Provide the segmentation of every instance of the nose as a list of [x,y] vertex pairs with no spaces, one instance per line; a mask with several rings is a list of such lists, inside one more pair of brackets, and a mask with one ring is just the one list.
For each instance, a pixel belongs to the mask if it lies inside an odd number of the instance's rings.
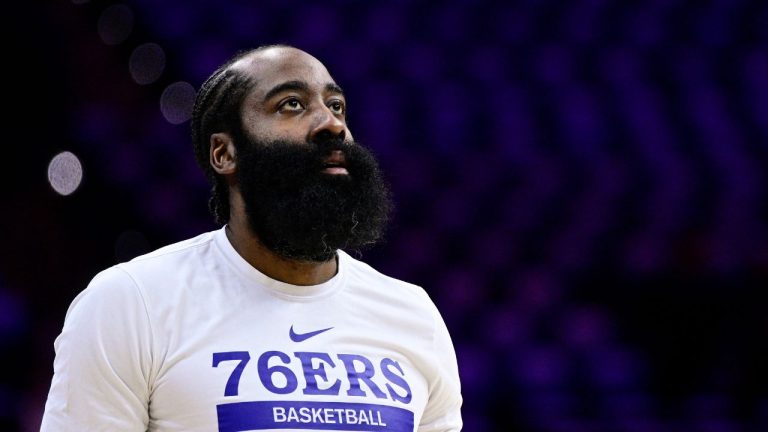
[[340,119],[330,111],[327,107],[324,106],[318,110],[313,128],[311,130],[308,138],[310,142],[315,140],[320,135],[330,135],[330,137],[337,138],[344,140],[346,136],[346,123]]

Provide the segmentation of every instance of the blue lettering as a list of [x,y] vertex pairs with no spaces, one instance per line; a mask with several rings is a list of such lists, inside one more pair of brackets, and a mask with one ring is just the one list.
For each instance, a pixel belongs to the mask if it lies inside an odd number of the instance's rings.
[[225,386],[225,396],[237,396],[238,394],[239,382],[243,371],[250,359],[250,354],[246,351],[236,351],[234,352],[221,352],[213,353],[212,363],[212,367],[217,367],[223,361],[239,360],[239,362],[233,370]]
[[[365,357],[359,355],[345,354],[338,354],[338,358],[344,363],[349,381],[350,387],[346,394],[350,396],[366,396],[366,393],[359,387],[361,379],[367,385],[376,397],[382,399],[388,397],[371,379],[375,373],[372,363]],[[358,371],[355,366],[355,362],[361,363],[365,369]]]
[[[261,381],[266,389],[273,393],[280,394],[287,394],[293,392],[297,387],[297,379],[294,373],[288,367],[280,365],[269,366],[269,362],[271,358],[276,357],[285,364],[290,364],[290,358],[287,354],[277,351],[267,351],[260,356],[258,360],[258,374]],[[282,387],[278,387],[272,379],[275,374],[282,374],[285,378],[286,384]]]
[[[305,379],[307,384],[303,392],[304,394],[317,395],[338,395],[341,384],[341,381],[337,379],[330,387],[323,389],[319,388],[316,377],[320,377],[323,381],[328,382],[325,366],[327,364],[333,369],[335,365],[328,353],[302,352],[295,352],[294,354],[301,362]],[[317,358],[318,362],[317,367],[313,367],[312,360]]]
[[[400,365],[395,361],[388,358],[383,358],[380,365],[383,374],[389,382],[399,387],[405,391],[405,395],[402,396],[396,392],[390,384],[385,384],[392,400],[402,402],[406,404],[410,403],[412,396],[410,388],[407,382],[404,378],[404,373]],[[393,367],[399,372],[399,375],[394,373],[390,368]]]

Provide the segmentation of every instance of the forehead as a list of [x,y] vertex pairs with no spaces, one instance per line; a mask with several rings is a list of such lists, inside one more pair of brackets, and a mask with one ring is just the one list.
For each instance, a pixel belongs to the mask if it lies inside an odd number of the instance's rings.
[[303,51],[293,48],[277,47],[258,51],[234,63],[230,68],[242,71],[253,80],[255,84],[251,92],[251,96],[262,96],[275,86],[288,81],[302,81],[308,84],[311,89],[320,91],[328,84],[334,82],[328,71],[320,61]]

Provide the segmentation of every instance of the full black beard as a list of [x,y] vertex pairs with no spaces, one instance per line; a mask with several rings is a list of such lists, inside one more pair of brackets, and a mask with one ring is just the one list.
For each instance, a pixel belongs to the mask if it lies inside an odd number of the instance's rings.
[[[329,139],[311,143],[281,140],[261,141],[239,134],[236,138],[238,167],[237,176],[249,223],[253,231],[267,248],[282,258],[298,261],[323,262],[335,257],[337,249],[360,251],[375,244],[383,235],[392,207],[389,191],[374,157],[369,151],[359,145],[336,139]],[[323,159],[335,150],[343,151],[349,175],[331,175],[323,173]]]

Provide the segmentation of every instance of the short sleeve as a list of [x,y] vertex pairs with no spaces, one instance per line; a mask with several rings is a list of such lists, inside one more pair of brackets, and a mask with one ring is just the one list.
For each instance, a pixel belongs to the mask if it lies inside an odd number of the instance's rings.
[[461,388],[455,351],[447,328],[442,318],[436,308],[434,308],[435,323],[434,346],[436,372],[433,380],[430,384],[430,392],[427,404],[417,432],[457,432],[461,430],[462,426],[461,407],[462,403]]
[[54,375],[45,408],[41,431],[147,431],[150,387],[149,378],[151,367],[151,329],[145,304],[132,278],[122,269],[113,267],[97,275],[85,290],[74,299],[67,312],[62,332],[55,341]]

